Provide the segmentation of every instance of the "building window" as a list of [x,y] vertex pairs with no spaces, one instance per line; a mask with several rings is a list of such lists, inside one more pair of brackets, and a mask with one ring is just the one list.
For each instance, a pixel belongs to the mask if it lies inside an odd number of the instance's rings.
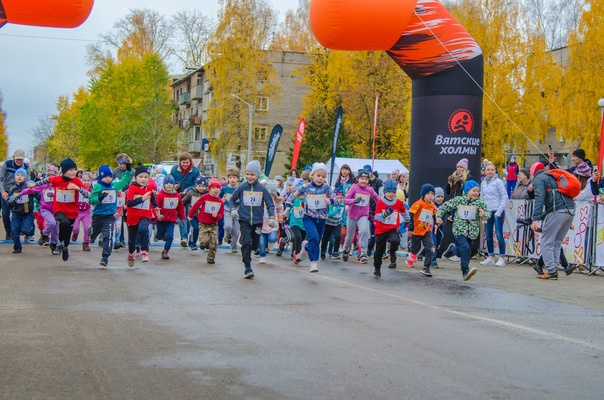
[[269,101],[268,97],[257,97],[256,100],[256,108],[255,106],[256,111],[268,111],[269,109]]
[[266,141],[267,139],[267,128],[265,127],[254,127],[254,140],[259,141]]
[[199,142],[201,139],[201,127],[199,126],[194,126],[194,141]]

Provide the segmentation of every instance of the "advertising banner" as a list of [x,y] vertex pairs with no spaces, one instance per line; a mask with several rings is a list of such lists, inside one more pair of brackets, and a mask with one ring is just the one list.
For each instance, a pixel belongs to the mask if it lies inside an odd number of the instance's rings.
[[271,133],[268,145],[265,167],[265,174],[267,177],[270,176],[270,171],[272,167],[274,159],[276,155],[278,147],[279,142],[283,132],[283,129],[281,125],[277,124],[274,127]]
[[301,119],[298,128],[296,135],[291,164],[291,169],[295,169],[296,167],[299,155],[304,134],[306,124],[305,119]]

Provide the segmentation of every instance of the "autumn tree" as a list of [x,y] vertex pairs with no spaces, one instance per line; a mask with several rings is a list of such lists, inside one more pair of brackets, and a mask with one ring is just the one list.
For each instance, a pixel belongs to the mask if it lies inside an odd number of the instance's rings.
[[6,130],[6,126],[5,122],[6,118],[6,113],[4,112],[2,107],[3,99],[2,93],[0,91],[0,157],[5,157],[8,152],[8,138]]
[[172,16],[172,21],[174,28],[174,54],[181,63],[183,67],[199,67],[205,65],[209,60],[207,53],[208,45],[212,37],[215,28],[213,20],[209,17],[204,15],[198,10],[183,10]]
[[73,95],[73,100],[70,100],[68,96],[60,96],[57,101],[57,113],[53,117],[55,124],[53,133],[46,143],[47,146],[46,150],[51,162],[58,163],[63,159],[67,157],[74,159],[77,163],[81,164],[85,160],[81,157],[80,149],[81,111],[82,107],[86,102],[90,95],[84,88],[80,88]]
[[280,25],[276,33],[270,49],[284,51],[310,52],[320,46],[313,34],[310,25],[310,0],[299,0],[297,10],[287,10],[284,21]]

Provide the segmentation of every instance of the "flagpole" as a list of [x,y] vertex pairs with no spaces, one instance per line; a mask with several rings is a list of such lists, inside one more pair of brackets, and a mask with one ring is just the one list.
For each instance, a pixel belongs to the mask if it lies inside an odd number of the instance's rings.
[[376,92],[375,107],[374,115],[373,134],[372,155],[372,170],[374,170],[375,169],[374,164],[375,156],[376,138],[377,124],[378,108],[379,94],[380,93]]
[[601,173],[602,169],[602,163],[604,156],[604,98],[601,98],[598,102],[599,107],[600,105],[601,111],[601,129],[600,144],[598,162],[597,164],[599,172]]

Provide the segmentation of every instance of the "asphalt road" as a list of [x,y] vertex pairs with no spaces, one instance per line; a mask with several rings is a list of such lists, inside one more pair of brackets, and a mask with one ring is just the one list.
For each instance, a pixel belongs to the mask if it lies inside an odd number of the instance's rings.
[[[73,246],[71,259],[66,262],[35,245],[24,246],[24,254],[12,255],[10,245],[0,244],[0,399],[549,399],[601,399],[604,394],[604,313],[599,295],[593,295],[594,308],[554,300],[557,287],[563,300],[565,288],[584,279],[596,294],[602,277],[571,276],[555,282],[540,282],[527,273],[526,284],[535,288],[531,295],[489,286],[489,278],[501,284],[514,269],[480,270],[472,281],[463,282],[457,265],[445,262],[434,278],[426,278],[407,267],[384,271],[381,279],[372,278],[370,265],[327,261],[319,264],[320,273],[308,274],[308,260],[296,268],[286,259],[268,255],[266,265],[253,264],[257,278],[245,281],[240,256],[219,251],[216,265],[206,265],[204,252],[173,248],[170,260],[159,260],[160,248],[152,247],[152,261],[128,270],[123,249],[113,253],[108,270],[99,270],[100,249],[85,254]],[[538,294],[544,284],[555,290],[545,297]]]

